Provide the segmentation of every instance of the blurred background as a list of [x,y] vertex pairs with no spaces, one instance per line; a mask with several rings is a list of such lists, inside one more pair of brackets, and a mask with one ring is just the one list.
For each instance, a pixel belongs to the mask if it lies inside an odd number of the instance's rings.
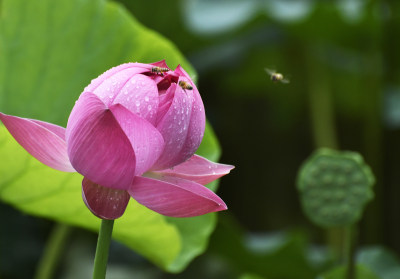
[[[158,270],[145,260],[117,243],[113,243],[109,273],[111,278],[313,278],[323,267],[323,250],[319,249],[325,242],[324,231],[311,224],[302,212],[296,188],[296,177],[299,166],[315,149],[322,146],[360,152],[376,177],[375,198],[367,207],[359,228],[359,245],[365,247],[373,245],[383,245],[395,255],[400,255],[400,202],[400,87],[400,1],[357,0],[325,1],[300,0],[296,1],[282,0],[232,0],[140,1],[118,0],[139,21],[172,41],[196,69],[199,90],[203,98],[208,119],[213,127],[222,147],[221,162],[235,165],[236,169],[229,175],[221,179],[218,193],[228,205],[230,211],[219,214],[219,223],[205,254],[199,257],[181,274],[171,275]],[[1,203],[1,217],[12,218],[15,223],[5,230],[1,229],[1,237],[16,245],[36,245],[38,249],[29,249],[33,254],[18,255],[12,253],[22,247],[17,247],[1,260],[7,278],[29,278],[51,227],[52,222],[24,215]],[[72,234],[78,240],[68,250],[64,265],[69,266],[58,278],[78,278],[73,272],[84,269],[84,260],[78,263],[72,259],[87,252],[90,263],[97,235],[77,229]],[[289,84],[273,83],[264,68],[277,70],[290,80]],[[15,267],[16,262],[24,268]]]

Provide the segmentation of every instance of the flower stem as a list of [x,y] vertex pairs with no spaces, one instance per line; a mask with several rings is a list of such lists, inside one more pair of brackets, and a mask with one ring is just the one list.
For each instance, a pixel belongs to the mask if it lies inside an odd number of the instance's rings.
[[107,262],[112,233],[113,228],[114,220],[106,220],[102,219],[101,225],[100,227],[96,251],[94,263],[93,279],[104,279],[106,275]]
[[71,227],[67,225],[63,224],[57,223],[51,232],[42,256],[39,262],[35,275],[34,279],[49,279],[55,277],[53,276],[65,246],[66,242],[71,231]]
[[[317,148],[325,147],[333,149],[338,149],[338,139],[335,124],[335,120],[331,89],[329,82],[328,74],[324,66],[318,61],[316,59],[312,53],[307,55],[310,76],[309,89],[309,104],[312,128],[314,143]],[[307,51],[311,53],[311,50]]]
[[350,225],[345,228],[345,236],[344,243],[345,247],[344,248],[346,255],[347,275],[346,279],[352,279],[356,278],[355,275],[355,268],[354,255],[356,243],[356,225]]

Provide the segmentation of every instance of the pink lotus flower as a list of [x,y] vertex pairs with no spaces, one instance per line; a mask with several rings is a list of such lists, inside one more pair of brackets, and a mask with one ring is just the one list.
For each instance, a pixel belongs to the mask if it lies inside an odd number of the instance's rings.
[[61,171],[70,172],[78,172],[84,176],[82,183],[82,196],[87,207],[97,216],[104,219],[116,219],[123,214],[131,196],[141,204],[161,214],[176,217],[190,217],[227,209],[225,203],[204,185],[228,173],[234,166],[214,163],[194,154],[201,142],[205,127],[205,117],[204,108],[199,92],[187,73],[179,65],[174,72],[169,70],[165,62],[161,61],[153,64],[129,63],[118,66],[107,71],[91,82],[80,96],[71,112],[66,129],[50,123],[8,115],[0,113],[0,119],[18,143],[37,159],[48,166]]

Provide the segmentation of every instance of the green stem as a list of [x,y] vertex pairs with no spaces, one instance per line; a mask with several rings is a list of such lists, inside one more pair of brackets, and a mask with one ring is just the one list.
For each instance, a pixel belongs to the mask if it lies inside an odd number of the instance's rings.
[[94,263],[93,279],[104,279],[106,275],[107,262],[112,233],[113,228],[114,220],[106,220],[102,219],[101,225],[100,227],[96,251]]
[[311,53],[307,57],[310,76],[309,85],[309,105],[311,117],[312,129],[315,146],[318,148],[322,147],[326,147],[334,149],[338,149],[338,143],[334,117],[334,111],[331,93],[331,90],[328,79],[328,75],[324,66],[313,57]]
[[345,237],[344,241],[346,257],[347,267],[347,275],[346,279],[352,279],[356,278],[355,273],[355,262],[354,257],[356,242],[356,226],[354,225],[350,225],[345,228]]
[[[338,139],[335,122],[334,105],[333,106],[331,87],[329,83],[329,74],[324,66],[316,58],[316,54],[324,50],[315,46],[306,50],[306,56],[308,71],[310,76],[309,81],[308,95],[309,101],[310,119],[312,127],[312,134],[315,147],[318,148],[325,147],[333,149],[339,149]],[[331,228],[326,230],[326,237],[328,245],[333,254],[334,259],[340,258],[343,253],[343,230],[339,228]]]
[[53,274],[57,266],[60,259],[69,235],[71,231],[71,227],[67,225],[58,223],[54,227],[50,235],[45,248],[42,256],[40,260],[34,277],[36,279],[47,279],[54,278]]

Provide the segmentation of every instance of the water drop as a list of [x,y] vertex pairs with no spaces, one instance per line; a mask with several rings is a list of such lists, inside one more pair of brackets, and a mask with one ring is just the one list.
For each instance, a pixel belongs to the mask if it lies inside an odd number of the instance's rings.
[[137,100],[135,103],[138,108],[140,105],[140,101]]
[[149,97],[147,96],[145,96],[145,101],[148,102],[149,101]]

